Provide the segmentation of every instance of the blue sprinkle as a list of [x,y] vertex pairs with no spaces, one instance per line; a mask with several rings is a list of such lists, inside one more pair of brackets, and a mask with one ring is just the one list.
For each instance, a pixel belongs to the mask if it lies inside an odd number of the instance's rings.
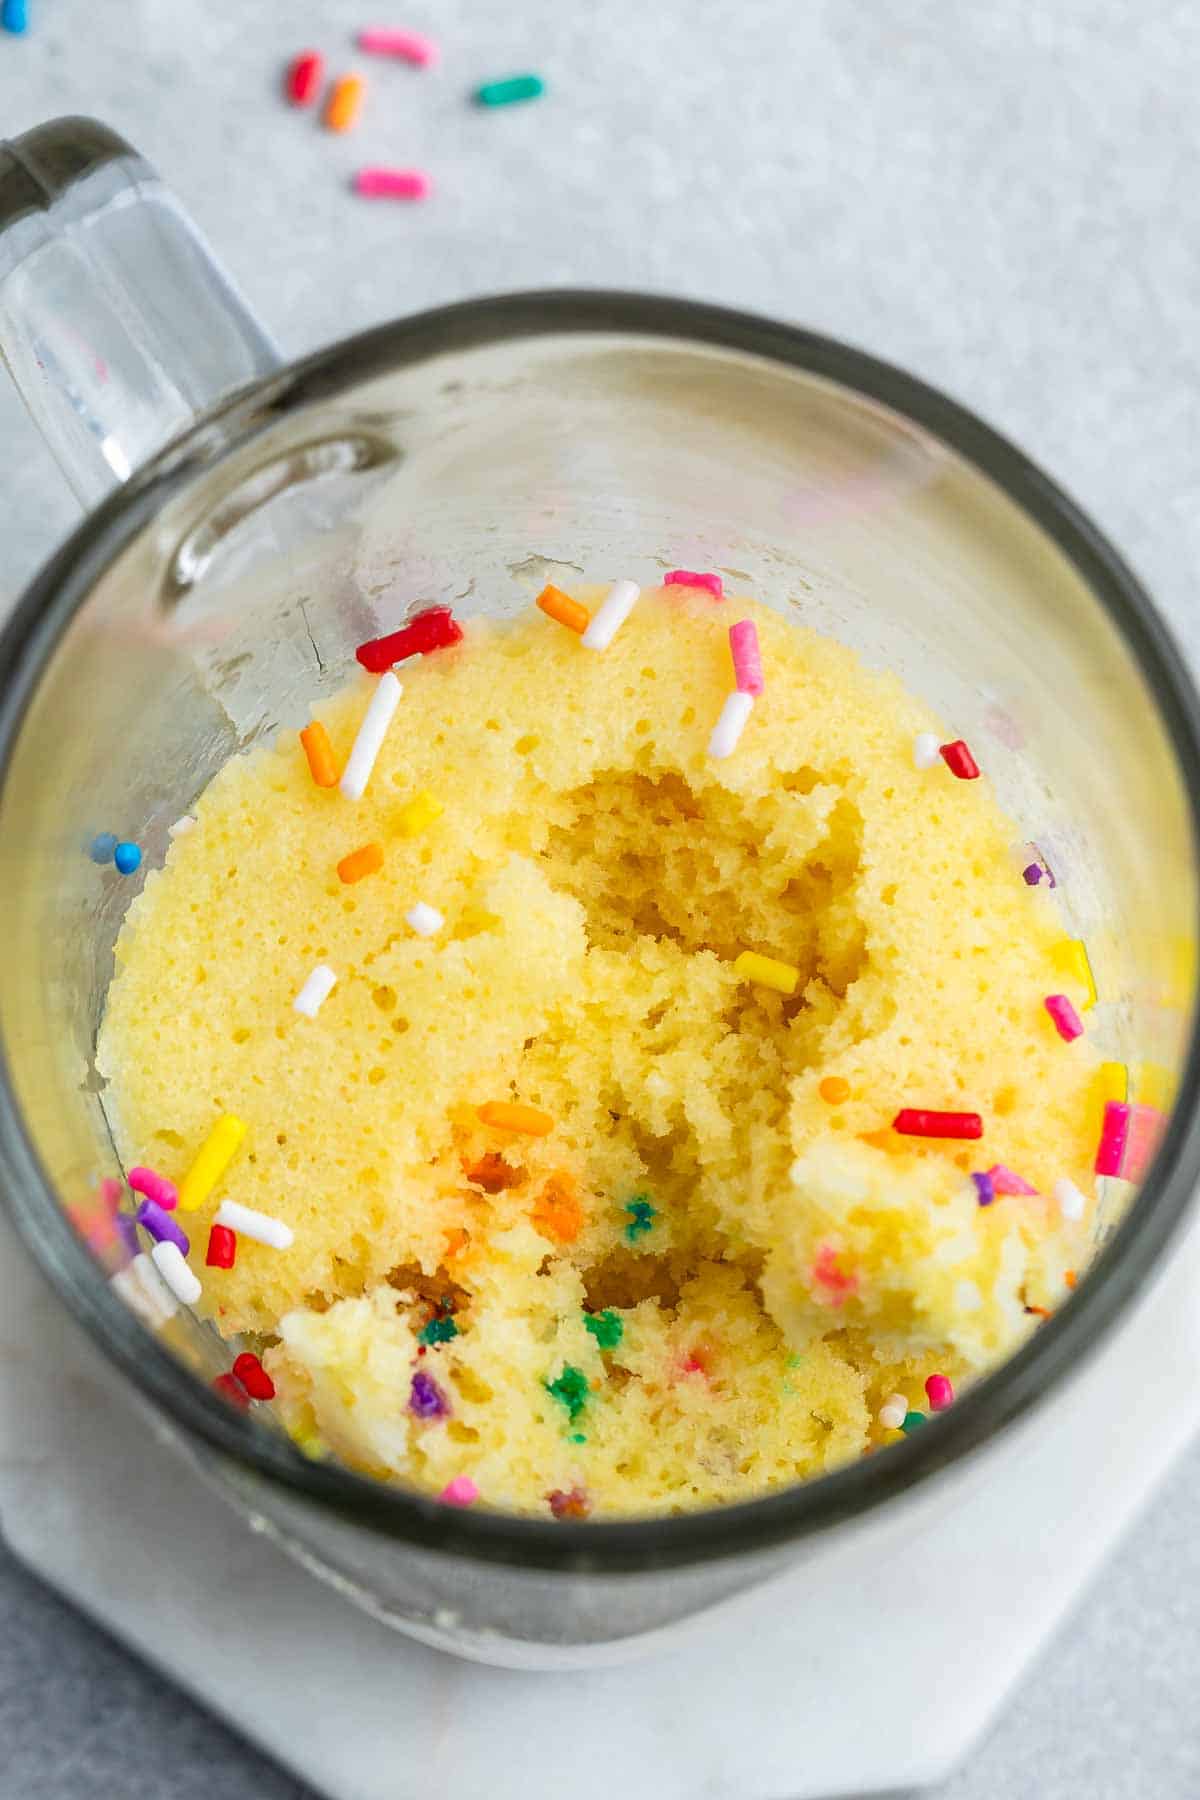
[[3,6],[0,12],[0,20],[5,30],[15,35],[23,35],[28,29],[27,5],[26,0],[3,0]]
[[143,853],[137,844],[129,842],[121,842],[116,844],[113,854],[113,860],[118,871],[125,875],[132,875],[139,867]]
[[93,839],[88,850],[91,860],[98,865],[106,865],[112,861],[118,845],[118,838],[112,832],[101,832]]

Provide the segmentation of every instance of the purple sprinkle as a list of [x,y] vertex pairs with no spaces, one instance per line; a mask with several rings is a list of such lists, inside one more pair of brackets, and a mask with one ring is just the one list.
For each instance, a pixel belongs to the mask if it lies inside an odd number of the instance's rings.
[[131,1258],[139,1253],[141,1246],[138,1238],[135,1218],[127,1214],[119,1212],[113,1220],[119,1238],[124,1245]]
[[444,1417],[450,1413],[449,1402],[436,1380],[422,1370],[412,1376],[409,1410],[417,1417],[426,1419]]
[[1023,879],[1027,885],[1034,886],[1040,882],[1044,871],[1038,863],[1034,862],[1025,867],[1023,871]]
[[992,1204],[995,1198],[995,1188],[991,1173],[979,1172],[972,1174],[971,1178],[976,1187],[978,1200],[980,1207]]
[[157,1202],[146,1200],[139,1206],[136,1216],[137,1220],[156,1241],[174,1243],[186,1257],[190,1248],[190,1241],[178,1224]]

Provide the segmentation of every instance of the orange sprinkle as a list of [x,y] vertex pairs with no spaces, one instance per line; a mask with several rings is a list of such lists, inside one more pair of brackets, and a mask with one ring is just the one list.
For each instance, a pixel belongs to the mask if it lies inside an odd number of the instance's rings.
[[536,605],[548,616],[576,633],[583,634],[590,622],[590,615],[586,607],[553,585],[547,585],[537,599]]
[[325,113],[325,123],[328,129],[341,133],[351,130],[357,123],[365,97],[365,83],[362,77],[354,74],[342,75],[335,83],[330,93]]
[[352,884],[381,869],[384,860],[382,847],[377,843],[368,843],[345,857],[337,865],[337,873],[344,884]]
[[532,1106],[513,1102],[498,1101],[485,1103],[477,1109],[478,1116],[483,1124],[515,1133],[534,1136],[545,1136],[553,1129],[554,1119],[548,1114]]
[[1053,1316],[1051,1310],[1040,1306],[1026,1305],[1024,1310],[1028,1314],[1032,1314],[1047,1319]]
[[521,1184],[524,1179],[524,1172],[511,1166],[498,1151],[489,1151],[472,1164],[463,1163],[464,1173],[468,1180],[490,1194],[494,1195]]
[[818,1090],[821,1098],[830,1105],[839,1105],[848,1099],[851,1091],[850,1084],[845,1078],[838,1076],[829,1076],[821,1080]]
[[462,1254],[470,1243],[469,1233],[462,1227],[456,1226],[447,1230],[445,1234],[445,1242],[444,1259],[449,1262]]
[[570,1176],[556,1174],[551,1176],[531,1211],[531,1221],[541,1234],[561,1244],[571,1244],[578,1238],[584,1223],[583,1209]]
[[1068,1270],[1064,1272],[1064,1280],[1068,1288],[1074,1290],[1077,1284],[1077,1273],[1073,1270]]
[[340,779],[334,756],[333,747],[326,728],[320,721],[314,721],[298,734],[305,752],[313,781],[319,788],[335,787]]

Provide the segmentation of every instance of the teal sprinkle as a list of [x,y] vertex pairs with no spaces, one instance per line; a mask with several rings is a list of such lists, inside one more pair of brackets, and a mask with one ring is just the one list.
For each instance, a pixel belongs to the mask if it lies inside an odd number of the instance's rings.
[[927,1415],[921,1412],[911,1410],[906,1413],[900,1429],[906,1434],[924,1425],[927,1421]]
[[651,1230],[657,1211],[646,1194],[640,1194],[625,1206],[624,1211],[630,1215],[630,1221],[625,1227],[625,1237],[630,1244],[636,1243],[637,1239]]
[[587,1440],[586,1436],[581,1433],[575,1433],[570,1435],[570,1441],[576,1444],[586,1444]]
[[586,1403],[589,1393],[588,1379],[582,1370],[575,1366],[567,1364],[555,1380],[544,1384],[548,1393],[566,1408],[570,1420],[573,1424]]
[[453,1318],[446,1316],[431,1318],[418,1334],[417,1340],[419,1344],[429,1346],[450,1342],[459,1335],[458,1328]]
[[499,107],[540,97],[544,91],[544,80],[535,74],[524,74],[486,83],[474,90],[475,104],[486,107]]
[[593,1337],[601,1350],[611,1350],[616,1348],[622,1340],[624,1327],[623,1322],[617,1312],[610,1308],[595,1314],[585,1312],[584,1319],[585,1328]]

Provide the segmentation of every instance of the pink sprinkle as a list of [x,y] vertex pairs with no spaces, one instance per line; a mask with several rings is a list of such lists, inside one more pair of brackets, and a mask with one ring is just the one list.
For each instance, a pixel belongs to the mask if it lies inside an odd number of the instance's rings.
[[729,637],[737,691],[754,696],[761,695],[764,687],[761,659],[756,627],[753,621],[747,619],[730,626]]
[[996,1164],[988,1172],[993,1184],[994,1192],[1001,1195],[1037,1196],[1038,1190],[1014,1172],[1003,1165]]
[[1115,1176],[1120,1175],[1129,1130],[1131,1109],[1127,1103],[1108,1101],[1105,1106],[1102,1128],[1094,1166],[1096,1174],[1104,1176]]
[[122,1187],[119,1181],[112,1177],[106,1177],[100,1181],[96,1197],[111,1217],[119,1211],[122,1195]]
[[953,1402],[954,1393],[951,1381],[943,1374],[933,1374],[927,1378],[924,1385],[932,1410],[936,1412],[947,1409]]
[[410,200],[425,199],[431,190],[430,178],[422,171],[397,169],[379,166],[360,169],[354,177],[354,188],[361,196],[373,198],[381,197]]
[[857,1277],[852,1273],[845,1272],[839,1267],[837,1250],[828,1242],[818,1248],[812,1271],[813,1281],[830,1291],[832,1305],[839,1307],[847,1296],[856,1292],[858,1285]]
[[664,586],[677,585],[693,588],[707,589],[715,600],[720,601],[724,598],[722,577],[713,573],[702,573],[680,569],[669,572],[664,579]]
[[178,1191],[173,1183],[147,1167],[138,1166],[128,1171],[127,1180],[130,1188],[167,1211],[174,1210],[178,1203]]
[[444,1504],[465,1508],[473,1504],[480,1496],[480,1491],[472,1479],[465,1476],[460,1476],[451,1480],[439,1495],[439,1500]]
[[1060,994],[1045,996],[1044,1005],[1062,1039],[1068,1043],[1083,1035],[1084,1026],[1075,1007],[1068,997]]
[[1131,1105],[1127,1142],[1123,1162],[1122,1173],[1125,1179],[1137,1182],[1142,1181],[1156,1153],[1166,1122],[1165,1116],[1157,1107],[1144,1103]]
[[358,46],[365,53],[399,58],[421,67],[433,66],[439,59],[438,47],[434,41],[420,34],[391,28],[366,28],[359,32]]

